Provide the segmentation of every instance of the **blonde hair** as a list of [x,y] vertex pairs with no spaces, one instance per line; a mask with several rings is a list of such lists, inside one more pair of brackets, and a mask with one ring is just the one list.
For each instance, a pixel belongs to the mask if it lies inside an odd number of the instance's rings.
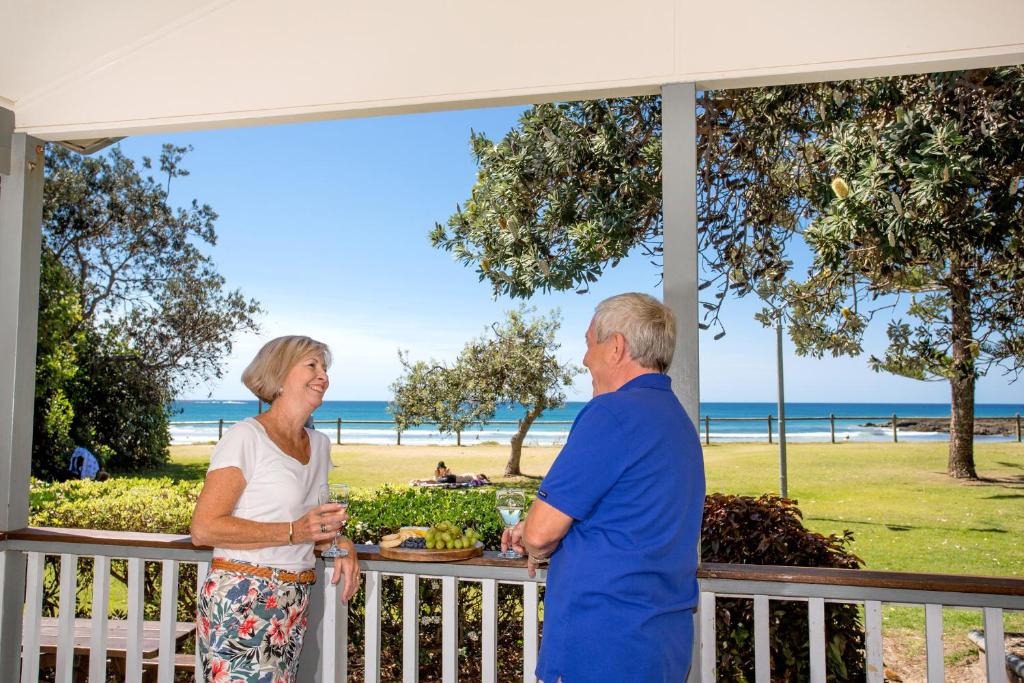
[[597,305],[593,319],[593,328],[595,340],[600,343],[606,341],[611,334],[618,333],[623,335],[631,358],[643,367],[666,373],[671,364],[675,349],[676,329],[676,316],[670,308],[651,296],[640,293],[628,293],[610,297]]
[[327,345],[306,336],[292,335],[276,338],[266,343],[242,373],[242,382],[261,400],[270,404],[279,394],[284,380],[289,371],[301,360],[314,354],[322,356],[325,368],[331,365],[331,354]]

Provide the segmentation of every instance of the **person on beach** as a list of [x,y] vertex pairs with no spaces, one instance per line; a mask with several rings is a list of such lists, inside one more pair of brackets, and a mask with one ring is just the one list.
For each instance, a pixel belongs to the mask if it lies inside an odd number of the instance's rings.
[[[340,504],[318,505],[319,487],[327,484],[330,465],[330,438],[303,425],[320,404],[329,385],[330,349],[322,343],[303,336],[284,336],[266,343],[243,373],[242,382],[270,408],[229,428],[214,450],[204,486],[198,498],[190,527],[194,544],[214,547],[211,569],[197,600],[197,642],[202,666],[201,681],[296,681],[299,656],[306,627],[310,587],[316,580],[314,549],[326,549],[348,519]],[[348,601],[359,587],[359,567],[355,548],[350,540],[340,538],[337,546],[348,549],[348,556],[334,559],[333,584],[344,575],[343,601]]]
[[539,487],[527,518],[503,534],[502,550],[511,546],[527,555],[530,577],[544,561],[550,561],[545,598],[544,630],[536,672],[537,679],[548,683],[592,681],[684,681],[690,668],[694,611],[698,600],[697,548],[706,491],[699,434],[674,394],[667,374],[675,347],[676,323],[673,311],[652,297],[631,292],[601,301],[586,334],[587,350],[583,362],[591,373],[594,398],[579,412],[564,446]]
[[439,461],[435,471],[435,481],[439,483],[454,483],[456,480],[455,475],[451,473],[450,469],[445,465],[444,461]]

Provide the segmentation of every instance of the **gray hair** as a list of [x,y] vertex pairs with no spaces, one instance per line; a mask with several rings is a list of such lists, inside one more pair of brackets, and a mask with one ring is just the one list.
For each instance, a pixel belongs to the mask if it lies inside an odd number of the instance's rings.
[[666,373],[671,364],[675,348],[676,330],[676,316],[670,308],[651,296],[640,293],[625,293],[605,299],[596,308],[593,320],[593,334],[597,342],[603,342],[614,333],[623,334],[630,356],[643,367]]
[[305,336],[294,335],[279,337],[267,342],[243,372],[241,380],[258,398],[267,403],[272,403],[280,392],[280,387],[291,368],[304,359],[312,355],[319,355],[322,359],[325,367],[330,367],[331,355],[328,345]]

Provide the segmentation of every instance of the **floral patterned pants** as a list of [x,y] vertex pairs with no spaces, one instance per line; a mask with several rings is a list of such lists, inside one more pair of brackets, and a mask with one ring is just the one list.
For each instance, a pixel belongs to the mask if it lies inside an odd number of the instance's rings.
[[226,683],[240,681],[248,683],[296,683],[299,656],[306,627],[310,585],[275,581],[226,570],[212,570],[203,586],[197,604],[197,640],[202,668],[202,680],[208,683]]

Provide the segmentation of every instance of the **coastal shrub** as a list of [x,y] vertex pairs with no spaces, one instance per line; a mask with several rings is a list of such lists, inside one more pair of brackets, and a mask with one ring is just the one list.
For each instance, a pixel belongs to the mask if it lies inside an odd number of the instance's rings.
[[348,536],[356,543],[376,544],[382,535],[396,532],[401,526],[427,526],[444,521],[450,522],[464,528],[471,525],[480,533],[485,548],[498,549],[503,528],[495,506],[495,490],[491,487],[446,490],[434,489],[399,488],[386,485],[369,493],[353,495],[349,509],[350,519],[347,529]]
[[37,338],[36,384],[33,429],[32,474],[49,481],[66,478],[70,454],[76,446],[86,447],[96,455],[105,470],[129,472],[156,467],[168,462],[168,393],[155,374],[141,365],[135,352],[83,321],[79,284],[51,251],[44,249],[41,256],[39,326]]
[[[716,494],[706,497],[701,557],[707,562],[858,569],[862,561],[849,552],[852,534],[824,536],[805,529],[797,502],[767,495],[756,498]],[[170,479],[115,478],[105,482],[73,481],[59,483],[31,482],[31,525],[45,526],[186,534],[201,482],[176,482]],[[489,550],[499,547],[502,526],[495,509],[493,488],[442,490],[384,486],[374,491],[354,493],[350,508],[349,536],[357,543],[371,544],[402,526],[433,524],[442,521],[477,528]],[[773,601],[769,621],[773,681],[803,681],[809,677],[806,603]],[[722,680],[753,681],[753,609],[751,600],[720,599],[716,605],[718,666]],[[863,633],[856,605],[830,604],[826,606],[827,671],[829,680],[863,680]],[[512,678],[522,665],[522,592],[518,587],[501,585],[498,592],[499,678]],[[402,583],[396,576],[381,578],[381,669],[385,679],[397,678],[401,675]],[[419,581],[420,673],[425,680],[435,675],[441,662],[441,581]],[[478,584],[463,581],[459,586],[459,622],[460,676],[478,676],[483,595]],[[361,590],[349,605],[350,672],[361,673],[364,637],[365,595]],[[179,580],[178,619],[191,620],[195,612],[195,567],[183,563]],[[159,617],[160,567],[149,562],[145,574],[146,619]],[[92,585],[91,559],[79,559],[79,616],[88,616]],[[58,599],[58,557],[48,558],[44,595],[48,615],[55,613]],[[111,563],[114,580],[125,582],[124,561]]]
[[[857,569],[863,562],[849,551],[853,532],[826,536],[807,530],[796,502],[768,494],[755,498],[714,493],[706,497],[702,537],[702,560],[706,562]],[[772,601],[769,616],[772,681],[809,681],[808,615],[806,602]],[[753,609],[752,600],[716,600],[716,621],[719,676],[724,680],[754,681]],[[857,605],[827,604],[825,610],[827,675],[829,680],[864,680],[864,636]]]
[[[187,535],[196,498],[201,487],[201,482],[176,482],[168,478],[143,479],[135,478],[113,478],[106,481],[73,480],[62,482],[45,482],[33,479],[30,485],[30,526],[175,534]],[[195,603],[196,567],[183,562],[179,567],[178,620],[189,621],[194,619]],[[56,614],[59,599],[59,556],[47,556],[44,577],[43,602],[44,615],[52,616]],[[83,557],[78,560],[77,615],[85,618],[90,615],[93,584],[92,558]],[[145,565],[145,619],[159,619],[159,604],[161,571],[159,563],[151,562]],[[115,559],[111,564],[111,578],[127,586],[127,562]],[[123,610],[113,610],[112,616],[124,618]]]
[[79,443],[88,447],[101,458],[103,468],[110,472],[131,473],[156,468],[169,461],[169,403],[166,391],[155,375],[141,364],[137,355],[129,349],[104,342],[96,344],[94,349],[83,352],[80,363],[80,375],[76,382],[75,417],[74,433]]

